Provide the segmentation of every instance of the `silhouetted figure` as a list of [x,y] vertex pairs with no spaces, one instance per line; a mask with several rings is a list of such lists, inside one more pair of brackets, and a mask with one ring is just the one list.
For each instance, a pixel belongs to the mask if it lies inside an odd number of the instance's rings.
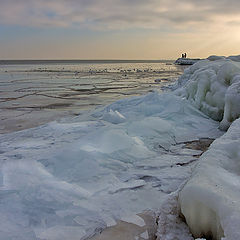
[[187,56],[186,52],[184,55],[184,58],[188,57]]
[[184,58],[184,54],[182,54],[182,58]]

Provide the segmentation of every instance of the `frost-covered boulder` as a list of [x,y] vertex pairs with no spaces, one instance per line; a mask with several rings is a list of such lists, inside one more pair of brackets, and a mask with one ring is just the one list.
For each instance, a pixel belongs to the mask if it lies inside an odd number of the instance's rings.
[[208,151],[203,154],[191,178],[179,194],[179,202],[182,214],[184,215],[187,223],[194,237],[206,237],[221,240],[233,240],[240,239],[240,163],[240,119],[237,119],[231,126],[227,132],[213,143]]
[[240,116],[240,63],[226,59],[213,61],[203,60],[198,62],[185,70],[183,75],[179,78],[176,91],[175,89],[175,94],[186,98],[197,108],[215,120],[220,121],[220,127],[222,130],[226,130],[234,120]]
[[212,55],[208,57],[207,60],[212,61],[221,60],[228,59],[233,61],[240,62],[240,55],[228,56],[229,57],[222,56]]
[[197,59],[185,58],[178,58],[175,62],[175,64],[182,65],[192,65],[200,60],[201,59]]
[[224,56],[220,56],[212,55],[208,57],[207,60],[211,61],[222,60],[226,58]]
[[233,55],[235,56],[230,56],[226,58],[229,59],[233,61],[240,62],[240,55]]

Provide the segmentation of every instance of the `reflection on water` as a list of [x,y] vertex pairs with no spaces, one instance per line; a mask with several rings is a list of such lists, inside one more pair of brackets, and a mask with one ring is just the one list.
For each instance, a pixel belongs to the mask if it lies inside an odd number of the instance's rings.
[[108,104],[122,98],[132,96],[144,94],[150,91],[157,90],[161,90],[161,87],[175,81],[178,76],[182,73],[183,67],[174,65],[172,61],[141,61],[137,62],[129,61],[86,61],[70,62],[66,63],[62,62],[48,62],[48,64],[41,62],[34,62],[34,64],[28,64],[32,62],[22,62],[23,64],[19,64],[20,62],[7,62],[9,65],[0,65],[0,122],[0,133],[4,133],[36,126],[67,115],[79,114],[82,110],[88,110],[95,107]]

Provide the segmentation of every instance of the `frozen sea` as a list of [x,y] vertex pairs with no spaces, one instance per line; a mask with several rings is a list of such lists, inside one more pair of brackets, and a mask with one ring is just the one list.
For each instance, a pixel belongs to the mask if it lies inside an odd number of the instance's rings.
[[173,61],[113,61],[109,60],[83,61],[60,61],[0,61],[0,133],[5,133],[24,129],[40,125],[50,121],[58,119],[63,116],[76,115],[85,110],[93,109],[100,106],[106,105],[120,99],[132,96],[141,95],[153,90],[161,90],[161,87],[174,81],[182,74],[184,67],[173,65]]
[[121,220],[141,226],[145,224],[143,219],[138,214],[148,210],[157,212],[166,201],[177,193],[190,177],[202,151],[189,148],[188,144],[192,141],[207,138],[214,139],[224,134],[218,129],[219,124],[191,105],[189,101],[168,91],[167,85],[174,83],[183,71],[182,67],[174,65],[172,61],[108,62],[97,62],[45,63],[39,62],[20,64],[16,62],[5,62],[0,66],[1,94],[0,113],[1,117],[0,154],[0,239],[39,240],[86,239]]

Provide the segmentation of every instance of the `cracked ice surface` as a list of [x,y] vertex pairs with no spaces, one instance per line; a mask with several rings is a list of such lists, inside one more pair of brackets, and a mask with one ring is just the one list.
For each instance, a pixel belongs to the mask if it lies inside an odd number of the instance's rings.
[[144,96],[125,99],[116,102],[104,108],[72,118],[53,122],[35,128],[0,136],[1,147],[0,194],[1,198],[0,205],[0,235],[2,239],[47,239],[51,240],[67,238],[72,239],[82,239],[95,233],[108,226],[113,226],[118,219],[123,219],[130,222],[140,220],[133,216],[147,209],[156,209],[173,192],[178,191],[189,177],[197,159],[194,155],[199,155],[202,151],[183,148],[184,142],[201,138],[216,138],[222,134],[218,129],[219,123],[212,120],[189,104],[188,101],[169,93],[159,94],[155,92]]
[[[172,61],[165,61],[154,63],[147,62],[139,63],[121,63],[111,62],[107,64],[94,62],[84,63],[55,63],[50,64],[42,62],[36,63],[31,65],[31,60],[29,64],[10,65],[3,65],[0,61],[0,133],[6,133],[25,129],[38,126],[65,116],[75,115],[82,111],[93,109],[98,106],[109,104],[119,99],[147,93],[152,90],[168,84],[176,79],[182,72],[182,67],[174,65]],[[158,78],[157,82],[154,80]]]

